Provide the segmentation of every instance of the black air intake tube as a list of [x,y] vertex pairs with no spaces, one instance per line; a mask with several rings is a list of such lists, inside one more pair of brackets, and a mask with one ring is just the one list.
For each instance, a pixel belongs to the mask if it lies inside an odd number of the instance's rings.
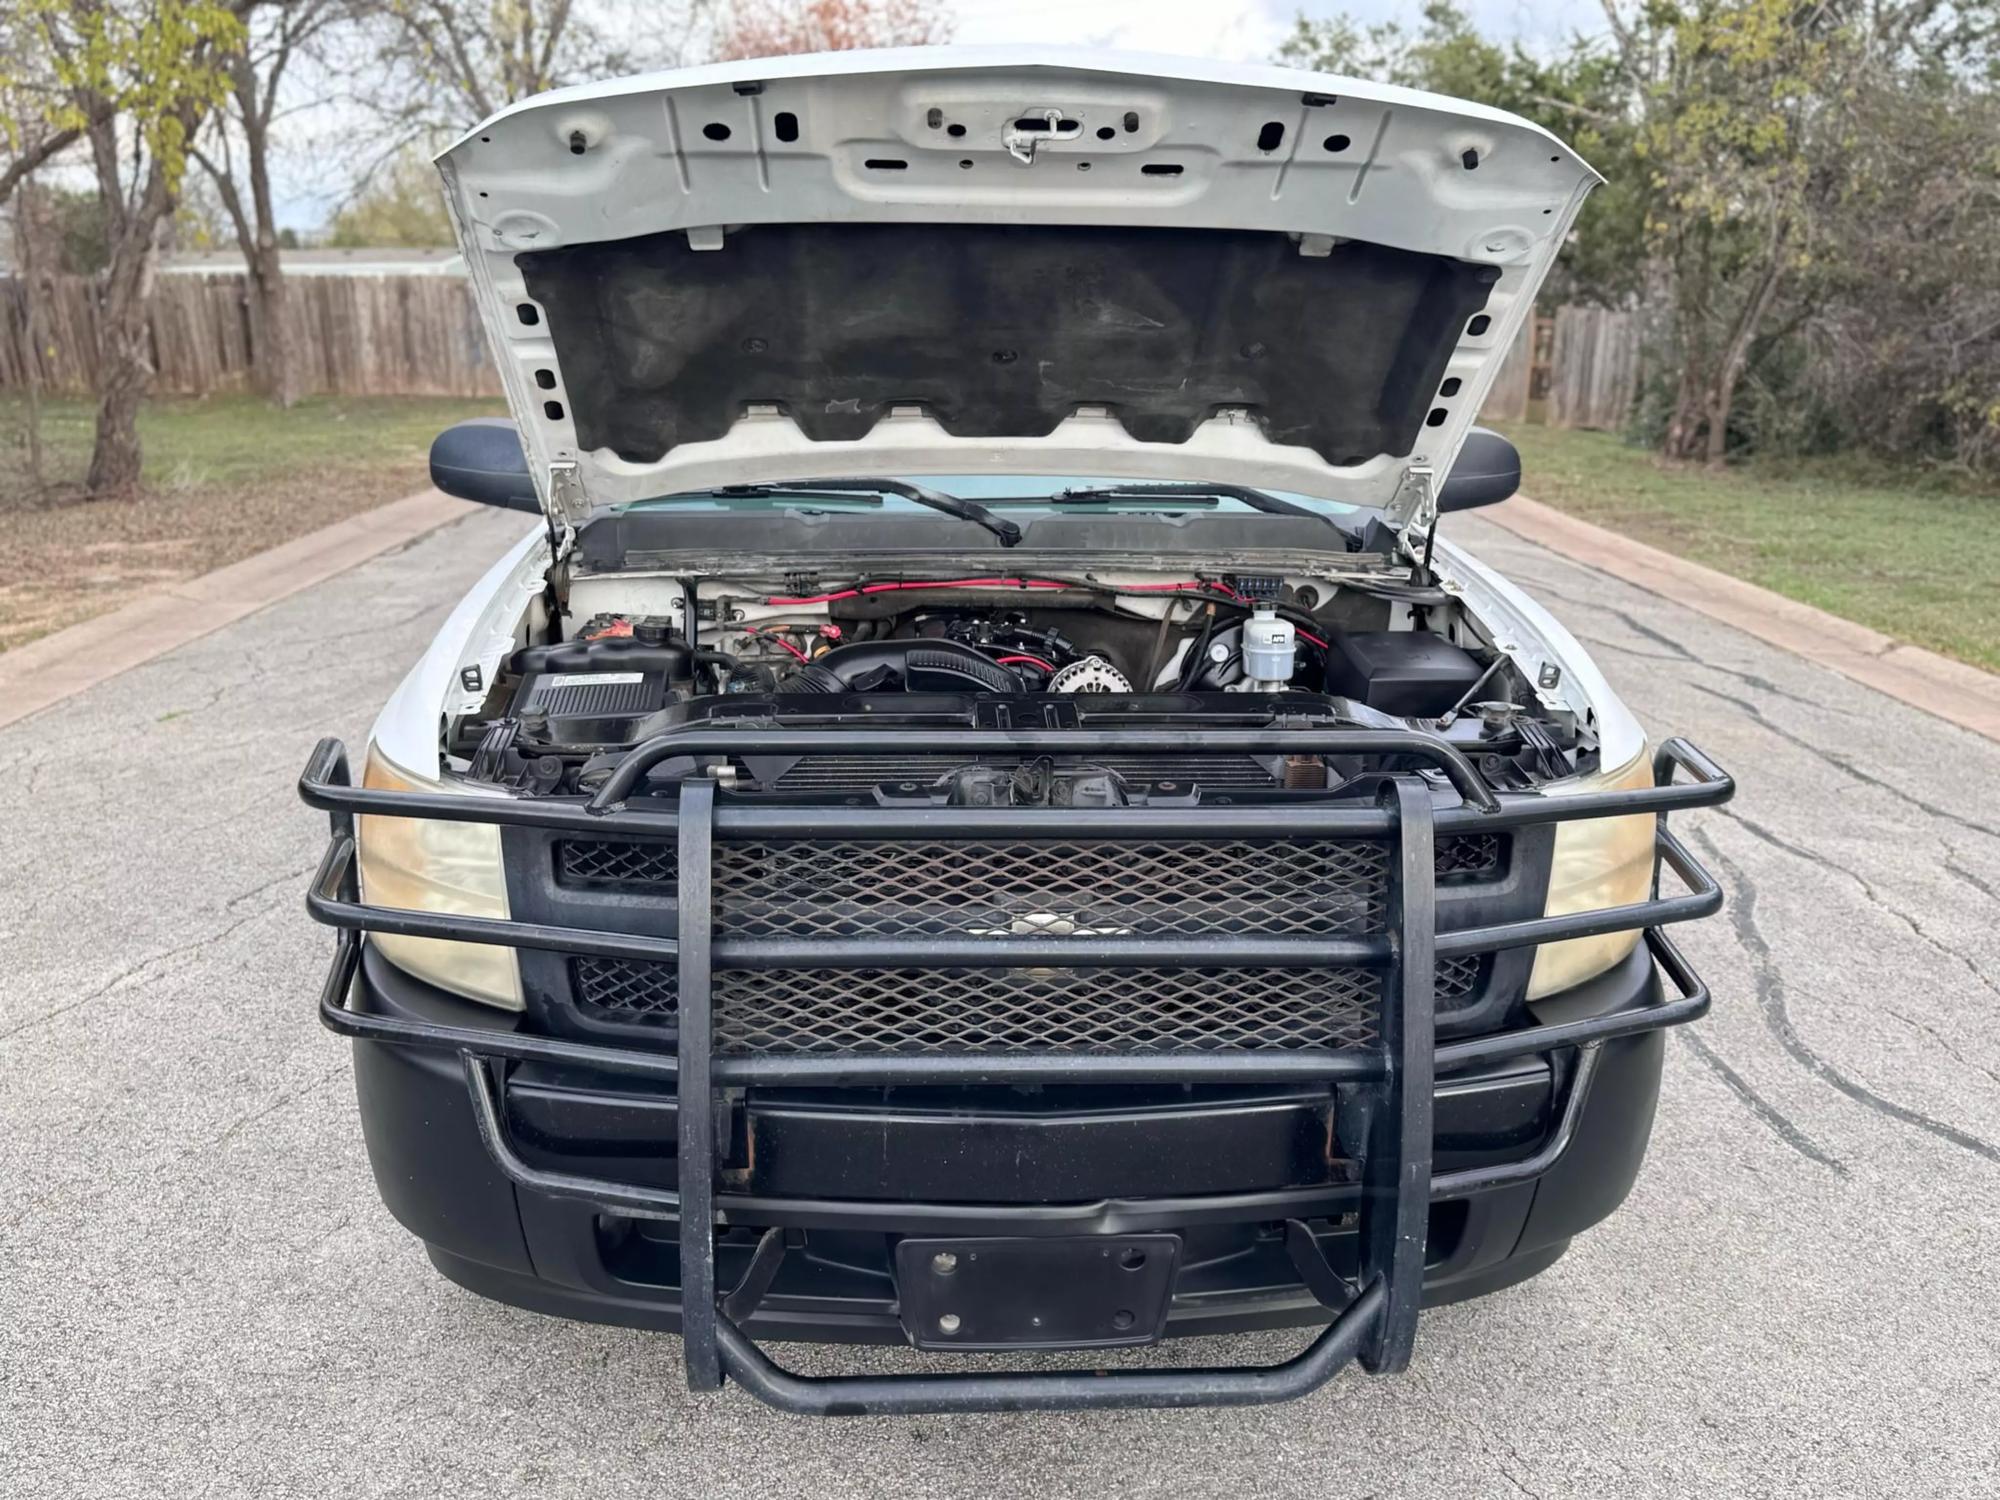
[[783,686],[786,691],[832,693],[883,690],[961,692],[971,689],[1010,694],[1023,692],[1022,678],[971,647],[947,640],[892,640],[851,644],[830,650],[786,679]]

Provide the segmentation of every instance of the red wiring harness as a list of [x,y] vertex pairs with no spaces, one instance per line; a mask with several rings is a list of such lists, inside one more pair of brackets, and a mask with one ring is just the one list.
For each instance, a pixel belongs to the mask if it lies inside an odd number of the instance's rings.
[[826,603],[885,592],[950,588],[984,587],[1018,589],[1069,589],[1077,586],[1052,580],[990,577],[939,581],[875,583],[819,595],[796,597],[768,597],[763,603],[774,606],[794,606]]
[[746,632],[772,641],[780,646],[803,663],[809,663],[810,659],[807,654],[775,631],[768,631],[756,626],[747,625],[743,627]]
[[762,602],[772,606],[794,606],[818,604],[887,592],[960,588],[984,588],[1030,590],[1060,590],[1093,589],[1114,594],[1164,592],[1211,597],[1219,596],[1241,604],[1246,602],[1238,592],[1221,582],[1196,580],[1134,585],[1093,585],[1039,578],[983,577],[948,580],[874,583],[813,596],[768,597]]
[[[934,581],[874,583],[818,595],[793,597],[768,597],[762,602],[771,606],[798,606],[820,604],[887,592],[960,588],[984,588],[1026,590],[1063,590],[1095,586],[1113,593],[1170,593],[1203,597],[1221,597],[1243,606],[1250,603],[1238,591],[1218,581],[1191,580],[1162,583],[1122,585],[1084,585],[1056,580],[1033,578],[984,577]],[[1329,649],[1327,640],[1295,626],[1298,636],[1323,651]],[[1001,665],[1023,660],[1053,673],[1056,668],[1034,657],[1001,658]],[[804,656],[785,643],[797,655]]]

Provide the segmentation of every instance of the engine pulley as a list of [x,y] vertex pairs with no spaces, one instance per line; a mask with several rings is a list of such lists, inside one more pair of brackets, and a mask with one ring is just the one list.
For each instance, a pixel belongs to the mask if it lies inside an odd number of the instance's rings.
[[1090,655],[1058,669],[1048,682],[1047,691],[1054,694],[1081,693],[1105,693],[1128,694],[1134,691],[1126,676],[1102,656]]

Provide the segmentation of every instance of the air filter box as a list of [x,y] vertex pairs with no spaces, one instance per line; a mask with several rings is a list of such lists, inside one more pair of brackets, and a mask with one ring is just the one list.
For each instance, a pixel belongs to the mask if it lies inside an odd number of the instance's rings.
[[671,699],[670,678],[686,675],[687,653],[684,647],[645,644],[626,637],[527,649],[516,654],[513,667],[523,675],[510,710],[528,736],[545,744],[579,747],[630,743],[648,730],[648,720],[665,708]]
[[1433,632],[1423,631],[1335,632],[1329,644],[1326,692],[1353,699],[1379,711],[1401,717],[1435,717],[1443,714],[1477,683],[1484,669],[1472,655]]

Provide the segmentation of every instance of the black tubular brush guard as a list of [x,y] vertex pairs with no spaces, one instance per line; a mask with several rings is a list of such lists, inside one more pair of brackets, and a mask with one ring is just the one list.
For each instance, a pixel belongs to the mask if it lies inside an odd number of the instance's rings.
[[[717,1390],[727,1375],[773,1406],[798,1413],[849,1414],[1249,1405],[1305,1396],[1354,1359],[1375,1374],[1402,1371],[1413,1353],[1430,1204],[1538,1178],[1566,1151],[1605,1041],[1698,1019],[1711,996],[1660,928],[1718,912],[1722,890],[1666,826],[1667,812],[1727,802],[1735,783],[1702,751],[1676,737],[1657,751],[1654,787],[1559,796],[1493,793],[1457,750],[1436,735],[1325,730],[960,730],[925,736],[925,749],[984,754],[1227,753],[1396,756],[1421,761],[1457,790],[1460,805],[1436,807],[1429,773],[1388,774],[1375,804],[1069,809],[719,806],[712,780],[687,778],[672,807],[628,804],[654,766],[676,756],[752,753],[764,740],[788,754],[893,752],[910,748],[907,734],[881,730],[729,731],[698,727],[639,745],[587,803],[356,788],[340,741],[321,740],[300,779],[302,799],[329,814],[333,835],[306,900],[311,915],[341,931],[318,1004],[323,1025],[345,1037],[457,1052],[481,1137],[499,1170],[525,1190],[679,1224],[684,1360],[691,1390]],[[715,1275],[716,1088],[729,1086],[1023,1083],[1245,1083],[1289,1080],[1353,1085],[1364,1111],[1359,1181],[1302,1192],[1286,1240],[1302,1282],[1334,1315],[1314,1343],[1278,1366],[1144,1371],[803,1377],[780,1369],[742,1330],[785,1256],[782,1229],[767,1229],[737,1287],[719,1291]],[[712,934],[710,870],[714,841],[746,838],[1071,837],[1083,822],[1102,837],[1355,838],[1389,841],[1388,915],[1382,932],[1359,937],[1113,936],[718,938]],[[1381,1036],[1368,1048],[1302,1050],[714,1055],[710,981],[716,969],[1047,966],[1367,966],[1383,973]],[[354,855],[356,814],[430,818],[677,840],[678,929],[672,938],[364,905]],[[367,931],[677,964],[679,1024],[674,1048],[606,1045],[362,1014],[347,1007]],[[1438,836],[1634,814],[1658,814],[1652,899],[1615,908],[1439,932],[1433,847]],[[529,1164],[509,1140],[497,1063],[558,1063],[673,1084],[680,1109],[677,1190],[575,1175]],[[1433,1022],[1434,970],[1442,959],[1639,929],[1675,994],[1654,1005],[1437,1044]],[[1570,1049],[1576,1056],[1548,1139],[1528,1158],[1441,1174],[1431,1169],[1433,1078],[1442,1070]],[[1302,1219],[1345,1205],[1358,1215],[1359,1273],[1350,1280],[1333,1271]],[[1030,1234],[1060,1233],[1077,1218],[1056,1206],[965,1212]],[[1159,1222],[1146,1211],[1200,1207],[1131,1201],[1125,1222]],[[1673,871],[1687,893],[1661,897],[1658,865]]]

